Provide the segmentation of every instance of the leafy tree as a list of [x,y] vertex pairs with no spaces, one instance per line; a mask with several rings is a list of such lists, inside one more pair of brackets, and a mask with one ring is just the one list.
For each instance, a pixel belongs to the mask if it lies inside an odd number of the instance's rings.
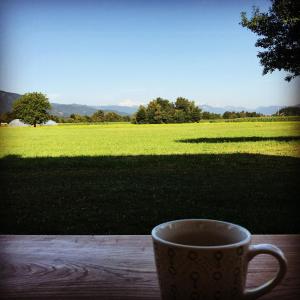
[[246,112],[244,111],[240,111],[242,112],[237,112],[237,117],[240,118],[245,118],[246,116]]
[[49,114],[47,111],[51,109],[51,105],[46,96],[41,93],[35,92],[31,93],[27,93],[20,97],[13,105],[13,112],[17,118],[21,119],[25,123],[36,126],[36,124],[41,124],[49,120]]
[[247,112],[246,110],[246,117],[251,117],[249,118],[256,117],[262,117],[263,115],[263,114],[255,112],[256,111],[251,112]]
[[260,61],[264,68],[263,71],[263,75],[270,73],[277,69],[286,71],[290,73],[285,79],[288,81],[300,75],[300,0],[272,0],[272,5],[267,13],[263,13],[256,7],[253,8],[252,17],[248,19],[245,12],[241,12],[241,25],[249,29],[261,37],[256,42],[255,46],[266,49],[266,51],[259,52],[257,56],[260,58]]
[[86,122],[86,117],[79,114],[74,114],[74,113],[70,115],[70,119],[72,120],[71,122],[79,123],[82,122]]
[[199,122],[201,118],[201,109],[199,107],[195,106],[193,108],[192,106],[191,113],[191,121],[194,122]]
[[164,123],[172,123],[174,122],[174,118],[175,108],[174,104],[169,101],[170,100],[164,99],[159,97],[159,98],[156,99],[157,104],[159,104],[161,108],[161,121]]
[[58,116],[54,115],[49,115],[49,119],[54,121],[58,123],[61,123],[61,120]]
[[131,120],[130,116],[128,115],[126,115],[122,117],[123,121],[128,122],[132,121]]
[[236,113],[237,112],[231,111],[233,112],[227,111],[223,113],[223,118],[226,119],[234,119],[238,117]]
[[174,106],[168,99],[164,99],[160,97],[156,98],[155,100],[157,103],[158,104],[161,106],[162,110],[166,110],[174,108]]
[[188,122],[186,121],[187,117],[186,113],[182,110],[178,110],[180,109],[176,110],[175,109],[174,119],[176,123],[181,123]]
[[204,111],[202,114],[202,119],[221,119],[222,117],[220,114],[208,112]]
[[123,120],[122,116],[114,112],[109,112],[105,114],[105,121],[108,122],[119,122]]
[[132,120],[132,123],[171,123],[198,122],[201,117],[201,109],[196,106],[194,102],[187,99],[181,97],[177,98],[175,103],[170,102],[169,100],[158,97],[148,103],[147,107],[141,106],[140,105],[139,109]]
[[94,122],[104,122],[104,117],[105,119],[104,112],[101,110],[96,111],[91,117],[91,120]]
[[247,112],[246,110],[245,115],[245,117],[259,117],[263,116],[263,114],[255,112]]
[[92,122],[92,118],[90,116],[86,115],[84,115],[83,118],[84,121],[82,122]]
[[147,114],[147,119],[149,123],[162,123],[162,113],[160,104],[158,104],[157,100],[152,100],[148,105],[146,110]]
[[189,113],[190,111],[190,106],[191,102],[187,99],[182,97],[178,97],[176,100],[175,105],[175,109],[185,111],[183,112]]
[[135,119],[137,124],[140,124],[147,123],[147,113],[146,108],[142,105],[141,105],[136,113]]
[[249,117],[260,117],[264,115],[259,113],[253,112],[242,111],[240,112],[230,111],[226,111],[225,113],[224,111],[223,118],[226,119],[244,118]]
[[176,121],[181,123],[182,121],[180,120],[184,119],[183,123],[184,122],[199,122],[201,117],[201,109],[195,105],[194,101],[190,101],[187,99],[182,97],[178,97],[176,100],[175,105],[175,109],[181,111],[180,113],[176,112],[175,117]]

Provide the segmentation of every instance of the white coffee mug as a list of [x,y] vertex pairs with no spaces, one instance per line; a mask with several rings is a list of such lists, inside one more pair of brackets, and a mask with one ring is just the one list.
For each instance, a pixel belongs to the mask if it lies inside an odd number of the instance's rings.
[[[152,234],[156,264],[162,299],[167,300],[173,299],[180,300],[190,299],[194,300],[256,299],[270,291],[281,281],[287,270],[287,261],[281,250],[275,246],[270,244],[250,245],[251,239],[251,233],[241,226],[221,221],[201,219],[188,219],[168,222],[157,226],[152,230]],[[279,263],[279,271],[274,278],[261,286],[253,289],[245,289],[248,265],[249,261],[259,254],[268,254],[276,258]]]

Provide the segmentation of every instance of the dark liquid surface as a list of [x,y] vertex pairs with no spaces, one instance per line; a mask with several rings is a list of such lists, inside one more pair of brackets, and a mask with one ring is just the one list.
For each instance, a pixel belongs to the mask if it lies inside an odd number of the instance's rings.
[[217,246],[233,244],[239,242],[239,240],[238,240],[232,236],[227,235],[215,232],[208,232],[196,233],[194,232],[190,233],[186,232],[188,233],[174,233],[170,236],[168,240],[171,242],[184,245],[199,246]]

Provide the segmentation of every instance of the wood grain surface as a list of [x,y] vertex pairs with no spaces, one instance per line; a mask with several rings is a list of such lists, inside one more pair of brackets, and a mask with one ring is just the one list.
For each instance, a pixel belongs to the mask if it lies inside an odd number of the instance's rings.
[[[0,299],[160,299],[157,278],[155,270],[151,236],[53,236],[49,235],[41,236],[27,236],[7,235],[0,237]],[[270,293],[259,299],[300,299],[300,235],[255,235],[253,239],[253,244],[264,243],[273,243],[282,249],[287,257],[289,266],[288,273],[283,282]],[[247,283],[247,287],[254,287],[272,277],[277,269],[277,263],[273,258],[261,254],[250,263]]]

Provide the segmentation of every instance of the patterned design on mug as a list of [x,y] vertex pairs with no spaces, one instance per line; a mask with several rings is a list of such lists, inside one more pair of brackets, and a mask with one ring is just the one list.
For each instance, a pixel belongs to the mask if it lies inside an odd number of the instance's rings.
[[221,261],[223,257],[223,255],[222,251],[217,251],[214,253],[214,257],[216,261],[216,267],[219,268],[221,267]]
[[215,252],[214,256],[217,261],[218,261],[222,260],[223,256],[223,255],[222,251],[218,251],[216,252]]
[[170,248],[168,248],[169,265],[169,266],[168,270],[171,275],[176,275],[176,270],[174,266],[174,258],[176,255],[176,253],[174,249]]
[[237,287],[233,287],[232,292],[231,290],[231,295],[232,299],[236,298],[238,294],[238,288]]
[[200,295],[197,291],[193,291],[190,296],[190,299],[193,300],[200,300]]
[[198,288],[198,283],[200,276],[199,272],[194,271],[194,273],[193,271],[190,275],[190,278],[193,282],[193,288],[196,289]]
[[221,279],[222,277],[222,273],[218,271],[216,272],[214,272],[213,275],[213,279],[217,281]]
[[216,292],[214,296],[214,300],[220,300],[222,295],[221,291],[219,290],[217,291]]
[[193,262],[193,263],[198,265],[199,268],[203,270],[203,269],[208,272],[210,271],[212,267],[210,263],[209,264],[209,259],[207,256],[203,256],[203,255],[199,257],[198,253],[196,251],[190,250],[192,251],[188,251],[187,256],[187,258]]
[[163,290],[162,299],[173,300],[185,299],[202,300],[226,300],[224,299],[236,300],[241,297],[247,270],[247,265],[245,255],[246,247],[241,247],[230,249],[217,249],[213,251],[197,251],[197,249],[182,249],[170,246],[166,247],[162,246],[158,242],[158,245],[154,245],[156,262],[160,269],[161,275],[160,286],[165,287]]
[[189,251],[188,254],[188,258],[193,261],[195,261],[198,257],[198,256],[197,252],[193,251]]

